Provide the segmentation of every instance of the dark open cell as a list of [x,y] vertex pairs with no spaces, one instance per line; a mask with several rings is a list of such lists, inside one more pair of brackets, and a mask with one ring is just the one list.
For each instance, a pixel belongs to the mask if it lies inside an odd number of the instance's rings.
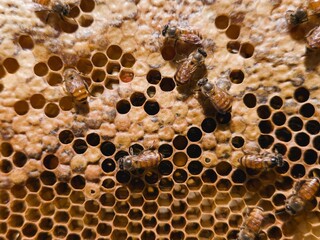
[[76,233],[71,233],[67,236],[66,240],[80,240],[81,239],[79,235]]
[[258,124],[261,133],[268,134],[272,132],[274,128],[272,123],[270,122],[272,121],[267,120],[263,120],[259,122],[259,126]]
[[257,112],[258,116],[262,119],[266,119],[270,117],[271,113],[271,111],[269,107],[269,106],[266,105],[262,105],[257,108]]
[[127,184],[130,180],[131,175],[130,174],[128,171],[118,171],[116,175],[116,178],[119,183],[123,184]]
[[234,137],[233,137],[231,141],[232,145],[236,148],[241,148],[244,144],[244,139],[240,136],[236,136]]
[[232,174],[232,181],[235,183],[244,183],[246,181],[246,177],[247,177],[245,172],[244,171],[240,169],[236,169]]
[[174,80],[172,78],[164,77],[161,81],[160,86],[161,90],[167,92],[168,92],[172,91],[175,87],[176,86]]
[[0,162],[0,171],[3,173],[7,173],[11,172],[12,168],[13,168],[12,165],[11,161],[10,161],[6,159],[1,159]]
[[294,93],[294,99],[298,102],[304,102],[308,100],[310,95],[309,91],[304,87],[299,87],[301,88],[297,88]]
[[85,151],[86,153],[86,151],[88,147],[86,141],[85,141],[82,139],[76,139],[73,144],[73,147],[74,151],[78,154],[83,154]]
[[117,162],[120,158],[121,158],[125,156],[128,156],[129,155],[128,152],[121,150],[117,152],[114,157]]
[[309,144],[310,140],[310,139],[309,135],[303,132],[299,132],[301,133],[297,133],[295,137],[295,142],[300,146],[307,146]]
[[229,41],[226,46],[228,51],[229,52],[233,54],[237,54],[239,52],[240,46],[240,42],[238,41]]
[[273,123],[278,126],[279,126],[283,125],[286,121],[286,115],[282,112],[277,112],[273,114],[272,119]]
[[74,138],[74,136],[72,132],[73,131],[68,130],[64,130],[59,133],[59,138],[60,142],[64,144],[68,144],[72,142]]
[[316,120],[311,120],[307,122],[305,126],[306,129],[308,133],[314,135],[319,133],[320,129],[320,125],[318,121]]
[[173,169],[173,165],[171,161],[166,160],[162,160],[159,165],[158,168],[160,174],[163,175],[170,175],[172,173]]
[[23,226],[22,230],[22,234],[23,232],[24,236],[28,237],[32,237],[36,235],[38,230],[37,226],[35,224],[31,223],[27,223]]
[[316,151],[312,149],[309,149],[305,151],[303,158],[305,163],[309,164],[310,165],[315,164],[318,158],[318,155]]
[[147,81],[151,84],[158,84],[160,82],[161,78],[161,73],[157,70],[150,70],[147,75]]
[[260,135],[258,139],[258,142],[261,148],[268,148],[273,144],[274,140],[274,138],[272,136],[268,135]]
[[91,78],[93,82],[103,82],[105,79],[106,75],[105,71],[104,71],[100,69],[97,69],[93,70],[93,71],[91,75]]
[[226,31],[226,34],[228,38],[233,39],[237,39],[239,37],[241,28],[240,27],[240,26],[232,24],[231,24]]
[[74,100],[73,102],[73,97],[71,96],[65,96],[61,98],[59,102],[59,104],[60,108],[64,111],[68,111],[72,109],[73,108]]
[[318,136],[313,139],[313,144],[314,148],[317,148],[315,149],[320,150],[320,136]]
[[150,171],[146,173],[145,176],[145,181],[149,184],[154,184],[158,182],[159,178],[158,174],[154,172]]
[[19,100],[21,101],[17,101],[14,105],[14,108],[15,112],[19,115],[26,115],[24,114],[28,113],[29,109],[29,105],[28,105],[27,101],[23,100]]
[[276,151],[281,154],[284,155],[286,154],[287,150],[287,148],[285,144],[280,143],[276,143],[276,145],[275,143],[272,149],[273,152],[277,152]]
[[212,118],[205,118],[202,122],[201,127],[203,131],[207,133],[212,133],[216,128],[216,124],[217,126],[216,121]]
[[197,175],[200,174],[203,168],[203,167],[200,161],[191,161],[188,166],[189,173],[193,175]]
[[30,101],[31,106],[36,109],[41,109],[45,105],[46,101],[43,95],[41,94],[35,94],[31,96]]
[[190,158],[196,158],[200,157],[200,156],[202,152],[202,151],[199,145],[194,144],[190,144],[192,145],[189,145],[187,149],[187,153]]
[[92,57],[91,60],[93,64],[97,67],[102,67],[106,65],[108,59],[107,58],[105,54],[100,52],[96,52]]
[[292,147],[289,149],[288,156],[289,160],[294,161],[295,161],[299,160],[302,154],[302,152],[300,148],[296,147]]
[[219,175],[224,176],[230,175],[228,174],[231,172],[232,168],[231,164],[225,161],[222,161],[221,163],[220,161],[216,167],[216,170]]
[[56,225],[54,228],[53,233],[55,237],[59,238],[63,238],[67,235],[68,231],[68,229],[64,226],[60,225]]
[[9,142],[3,142],[0,147],[1,154],[5,157],[9,157],[14,151],[13,147],[12,146]]
[[248,43],[243,43],[242,45],[241,43],[240,51],[240,55],[244,58],[249,58],[253,56],[254,52],[254,46],[252,44]]
[[60,57],[56,56],[51,56],[48,60],[48,62],[47,62],[50,69],[54,71],[60,71],[58,70],[62,69],[63,65],[63,63]]
[[277,166],[276,170],[279,174],[283,174],[287,172],[289,169],[289,164],[285,161],[283,165],[284,166],[278,167]]
[[245,105],[249,108],[254,108],[256,105],[257,99],[256,101],[256,96],[254,94],[250,93],[246,94],[245,95],[243,98],[243,101]]
[[156,88],[154,86],[150,86],[147,90],[147,94],[150,98],[154,97],[154,96],[156,93]]
[[3,65],[7,71],[7,72],[12,74],[16,72],[19,68],[20,66],[18,62],[15,58],[7,58],[3,61]]
[[231,120],[231,114],[232,113],[228,112],[224,114],[220,113],[217,113],[216,115],[216,119],[219,124],[226,124],[230,122]]
[[22,35],[20,36],[19,37],[19,45],[20,45],[22,49],[32,49],[34,46],[33,39],[28,35]]
[[83,189],[85,187],[86,181],[84,177],[79,175],[75,175],[77,176],[72,177],[71,182],[72,187],[76,189]]
[[48,103],[45,107],[44,111],[46,116],[50,118],[54,118],[59,114],[60,110],[60,109],[57,104],[53,103]]
[[229,77],[232,83],[239,84],[243,82],[245,76],[244,75],[243,71],[239,69],[234,69],[236,70],[232,70],[229,75]]
[[272,226],[269,230],[268,228],[268,237],[271,239],[281,239],[282,235],[282,231],[279,227],[275,226],[273,228]]
[[312,104],[308,103],[306,103],[302,105],[299,111],[300,114],[305,117],[308,118],[313,116],[315,112],[315,108]]
[[120,58],[122,54],[122,50],[120,46],[116,45],[110,45],[107,50],[107,52],[106,52],[108,57],[113,60],[116,60]]
[[188,139],[193,142],[199,141],[200,140],[202,136],[202,132],[199,128],[195,127],[192,127],[188,130],[187,135]]
[[131,108],[131,106],[129,102],[129,101],[122,99],[124,100],[120,100],[116,105],[116,108],[118,112],[119,113],[121,114],[125,114],[129,112]]
[[89,145],[94,146],[95,146],[99,145],[100,141],[100,136],[96,133],[91,133],[86,136],[86,141],[87,141]]
[[123,67],[130,68],[134,65],[135,61],[136,61],[134,57],[131,53],[126,53],[122,56],[121,60],[121,64]]
[[144,106],[144,109],[146,113],[150,115],[154,115],[158,113],[160,109],[160,108],[159,104],[155,101],[152,101],[150,100],[146,102]]
[[170,237],[171,240],[180,240],[185,238],[184,232],[175,230],[171,232]]
[[112,142],[107,141],[103,142],[100,146],[100,149],[103,155],[108,156],[109,156],[113,155],[116,149],[114,144]]
[[283,103],[283,101],[281,97],[277,96],[273,96],[270,101],[270,106],[275,109],[280,109],[282,107]]
[[291,176],[297,179],[304,177],[305,173],[306,173],[305,171],[305,167],[301,164],[298,164],[294,165],[291,169]]
[[101,165],[102,170],[106,173],[109,173],[114,171],[116,167],[116,165],[114,161],[112,159],[108,158],[104,160]]
[[46,75],[47,74],[49,69],[48,70],[48,66],[45,63],[41,62],[37,63],[34,67],[34,72],[36,75],[41,77]]
[[298,117],[291,117],[288,122],[288,125],[291,130],[296,131],[300,131],[303,127],[303,121]]
[[175,137],[173,141],[173,145],[177,150],[181,150],[185,149],[188,143],[188,141],[186,137],[184,136],[179,135]]
[[13,159],[12,159],[15,166],[18,167],[22,167],[26,164],[27,160],[27,156],[22,152],[17,152],[13,155]]
[[59,163],[59,159],[54,155],[50,154],[50,155],[45,156],[43,160],[43,162],[44,166],[48,169],[55,169],[58,165]]
[[40,178],[41,182],[45,185],[47,185],[51,186],[55,184],[57,180],[55,174],[53,172],[49,171],[45,171],[40,174]]
[[167,144],[162,144],[159,148],[158,150],[160,154],[161,153],[164,158],[167,158],[171,156],[173,152],[173,149],[171,145]]
[[140,92],[135,92],[131,95],[130,100],[131,104],[134,106],[142,106],[146,100],[146,98],[144,94]]
[[92,71],[93,67],[93,66],[90,60],[88,59],[86,59],[82,58],[84,59],[79,59],[76,66],[79,72],[81,72],[83,74],[88,74]]
[[203,182],[206,183],[214,183],[217,179],[217,175],[215,171],[211,169],[209,169],[205,170],[202,174],[202,178],[201,176]]
[[130,146],[130,151],[134,152],[133,153],[133,155],[138,155],[143,152],[144,149],[142,145],[138,144],[134,144]]
[[174,171],[173,174],[173,178],[176,183],[182,183],[186,181],[188,176],[187,172],[185,170],[181,169],[178,169]]
[[221,16],[217,16],[215,20],[215,26],[219,29],[226,29],[229,25],[229,21],[230,23],[229,17],[225,15],[219,15]]
[[281,141],[288,142],[292,139],[292,135],[290,130],[288,128],[284,127],[277,129],[275,132],[276,137]]

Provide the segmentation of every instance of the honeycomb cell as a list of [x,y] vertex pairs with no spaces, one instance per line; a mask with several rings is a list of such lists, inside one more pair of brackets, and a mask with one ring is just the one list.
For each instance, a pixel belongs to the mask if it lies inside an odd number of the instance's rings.
[[93,0],[81,0],[80,4],[80,8],[82,12],[92,12],[94,10],[95,6],[95,1]]
[[303,158],[305,163],[309,165],[315,164],[318,158],[318,155],[316,151],[312,149],[307,149],[304,153],[304,154]]
[[76,233],[72,233],[68,235],[66,239],[67,240],[80,240],[80,236]]
[[95,52],[91,58],[91,60],[94,66],[99,67],[104,67],[106,64],[108,60],[105,54],[101,52],[96,52],[96,54]]
[[58,71],[62,69],[63,65],[63,62],[61,58],[57,56],[50,56],[50,58],[49,58],[47,63],[50,69],[54,71]]
[[230,52],[232,54],[237,54],[239,52],[240,46],[240,42],[238,41],[229,41],[226,46],[229,53]]
[[93,82],[103,82],[105,80],[106,76],[106,75],[105,71],[104,71],[100,69],[94,69],[91,75],[91,78]]
[[155,115],[159,112],[160,108],[159,104],[158,103],[158,102],[151,100],[149,100],[145,103],[144,108],[145,112],[150,115]]
[[201,173],[203,168],[202,164],[200,163],[202,162],[196,161],[191,161],[188,166],[188,170],[191,175],[197,175]]
[[314,138],[312,143],[313,143],[314,148],[318,150],[320,150],[320,136],[318,136]]
[[74,136],[72,132],[73,131],[68,130],[64,130],[60,132],[59,135],[59,141],[63,144],[68,144],[72,142],[74,138]]
[[157,204],[153,201],[151,202],[145,202],[142,209],[144,210],[142,211],[146,214],[155,214],[158,208]]
[[35,178],[28,178],[26,182],[26,185],[27,189],[31,192],[35,192],[39,191],[40,187],[41,187],[40,182],[40,180]]
[[84,239],[88,239],[92,238],[95,239],[96,237],[96,231],[94,229],[86,228],[82,231],[81,238]]
[[163,77],[160,83],[160,87],[162,91],[167,92],[173,91],[176,86],[176,85],[173,79],[168,77],[164,77],[164,79]]
[[61,110],[66,111],[68,111],[72,109],[73,107],[73,98],[70,96],[64,96],[66,97],[62,97],[59,102],[59,106]]
[[190,158],[197,158],[201,156],[202,150],[199,145],[195,144],[190,144],[187,148],[187,153]]
[[153,216],[146,216],[142,219],[142,223],[145,228],[153,228],[157,225],[157,221],[155,217]]
[[283,125],[286,121],[286,115],[282,112],[277,112],[273,113],[272,117],[272,121],[275,125],[279,126]]
[[294,140],[295,138],[295,141],[298,145],[303,147],[308,145],[310,141],[310,139],[309,135],[303,132],[298,133],[296,134]]
[[73,143],[73,147],[74,151],[78,154],[82,154],[85,153],[88,147],[86,141],[82,139],[77,139],[76,140],[75,139]]
[[203,197],[212,198],[216,195],[216,191],[217,191],[215,187],[213,186],[209,186],[211,185],[204,184],[201,189],[201,194]]
[[86,14],[82,14],[78,19],[78,22],[80,26],[86,28],[84,27],[88,27],[91,26],[94,21],[94,18],[90,15]]
[[176,136],[173,140],[173,146],[178,150],[184,150],[186,147],[188,143],[188,141],[186,137],[181,135]]
[[[86,181],[85,181],[84,177],[79,175],[76,175],[72,177],[71,182],[71,186],[75,189],[83,189],[85,186]],[[78,195],[79,199],[83,196],[82,192],[75,191],[72,193],[72,195],[73,193],[76,198]]]
[[132,68],[136,61],[136,60],[132,54],[130,53],[125,53],[121,58],[121,65],[126,68]]
[[59,195],[66,196],[68,196],[70,194],[71,190],[71,189],[68,183],[60,182],[58,182],[55,186],[56,193]]
[[212,118],[205,118],[202,122],[201,127],[203,131],[207,133],[211,133],[215,131],[217,125],[216,121]]
[[115,216],[114,220],[113,221],[113,226],[120,228],[125,228],[127,226],[128,222],[128,221],[127,217],[123,216]]
[[[268,135],[260,135],[258,139],[258,142],[261,148],[268,148],[273,144],[274,140],[274,138],[272,136]],[[281,135],[280,136],[281,138]]]
[[10,173],[12,171],[13,167],[11,161],[10,161],[6,159],[1,159],[0,162],[0,170],[1,172],[7,174],[5,173]]
[[305,127],[306,131],[310,134],[315,135],[319,133],[320,131],[320,125],[318,121],[314,120],[310,120],[306,122]]
[[40,179],[44,186],[45,185],[51,186],[55,184],[57,180],[55,174],[53,172],[47,171],[45,171],[40,174]]
[[269,230],[268,228],[268,233],[267,233],[269,238],[272,239],[281,239],[282,235],[282,231],[279,227],[275,226],[271,227]]
[[292,166],[290,174],[291,174],[291,176],[297,179],[302,177],[304,176],[306,172],[305,171],[305,167],[301,164],[296,164]]
[[166,223],[160,223],[157,225],[156,232],[160,235],[165,235],[169,234],[170,230],[171,232],[171,228],[170,224]]
[[303,116],[307,118],[309,118],[313,116],[315,112],[315,108],[312,104],[308,103],[306,103],[302,105],[299,110],[299,113]]
[[[212,213],[213,211],[216,207],[214,202],[215,201],[210,198],[206,198],[202,200],[200,207],[202,212],[205,213]],[[228,201],[223,202],[225,203]],[[220,197],[219,198],[221,201]]]
[[254,108],[256,106],[257,100],[255,95],[251,93],[248,93],[244,95],[243,100],[244,104],[249,108]]
[[55,196],[52,188],[48,187],[42,187],[40,191],[39,190],[39,195],[41,198],[42,199],[45,201],[49,201],[53,200],[53,199]]
[[68,235],[68,230],[65,226],[61,225],[56,225],[55,227],[54,225],[53,234],[54,236],[58,238],[62,238],[66,237],[67,233]]
[[231,182],[227,179],[220,179],[217,183],[217,189],[220,191],[227,191],[229,190],[231,186]]
[[141,233],[142,231],[142,225],[138,222],[130,222],[127,228],[127,229],[130,234],[137,235]]
[[11,229],[7,232],[6,237],[8,239],[22,239],[20,238],[19,238],[21,234],[18,230],[13,230]]
[[285,204],[286,197],[284,196],[286,195],[281,194],[277,194],[272,197],[272,201],[275,206],[281,206]]
[[143,194],[144,198],[147,200],[154,200],[158,197],[159,193],[159,192],[158,188],[156,188],[153,186],[148,186],[144,189]]
[[103,86],[99,84],[100,85],[96,84],[93,84],[91,87],[90,94],[95,97],[97,97],[103,94],[104,90],[105,90]]
[[232,113],[228,112],[223,114],[221,113],[217,113],[216,115],[216,119],[219,124],[228,124],[231,120],[231,114]]
[[46,101],[43,95],[41,94],[35,94],[31,96],[30,101],[31,106],[36,109],[42,109],[46,102]]
[[24,217],[20,215],[14,214],[10,214],[12,215],[8,218],[7,222],[9,226],[14,227],[21,227],[23,225],[24,221]]
[[18,199],[22,199],[25,198],[26,194],[27,196],[27,192],[24,186],[19,185],[15,185],[9,190],[11,190],[11,194],[16,198]]
[[227,29],[230,23],[229,17],[225,15],[219,15],[221,16],[217,16],[215,20],[215,25],[217,28],[222,30]]
[[102,188],[103,186],[106,190],[110,190],[114,188],[115,186],[115,181],[113,179],[107,178],[105,179],[104,179],[102,183]]
[[200,193],[196,192],[190,192],[187,197],[187,203],[192,206],[193,205],[197,205],[202,201],[202,197]]
[[211,169],[208,169],[204,171],[201,178],[203,179],[201,180],[205,183],[214,183],[217,179],[217,175],[215,171]]
[[10,196],[8,192],[6,191],[0,190],[0,204],[7,204],[10,200]]
[[21,101],[17,101],[14,105],[14,108],[15,112],[19,115],[23,115],[27,114],[29,110],[29,106],[28,102],[24,100],[19,100]]
[[216,170],[218,174],[222,176],[226,176],[229,175],[230,171],[231,173],[232,168],[231,164],[225,161],[223,161],[217,164],[219,165],[216,166]]
[[263,120],[261,121],[260,121],[258,126],[261,133],[268,134],[272,132],[274,128],[272,123],[270,122],[272,121],[267,120]]
[[187,182],[187,185],[190,190],[196,190],[200,189],[201,185],[202,187],[202,183],[200,179],[201,178],[195,177],[190,177]]
[[118,173],[117,171],[116,177],[117,181],[122,184],[125,184],[129,182],[130,181],[130,177],[131,177],[130,173],[126,171],[119,171]]
[[279,96],[273,96],[270,100],[270,106],[274,109],[280,109],[282,107],[283,103],[283,101],[281,97]]
[[289,149],[288,156],[289,160],[291,161],[295,161],[299,160],[302,154],[302,152],[300,148],[296,147],[292,147]]
[[103,206],[107,206],[112,207],[115,203],[115,197],[110,193],[106,193],[102,194],[100,198],[100,202]]
[[173,195],[175,199],[183,199],[187,196],[189,192],[187,187],[184,185],[176,185],[173,189]]
[[119,86],[119,80],[117,76],[107,76],[106,80],[105,81],[105,87],[110,90],[117,89]]
[[110,45],[108,48],[106,53],[107,53],[108,58],[112,59],[113,60],[117,60],[121,57],[122,53],[122,50],[120,46],[116,45]]
[[35,222],[39,220],[41,216],[39,210],[37,209],[32,208],[28,208],[26,212],[25,213],[25,218],[28,222],[29,221]]
[[192,142],[196,142],[200,140],[202,137],[202,132],[199,128],[195,127],[192,127],[188,130],[187,135],[188,139]]
[[294,93],[294,99],[298,102],[303,103],[301,102],[306,102],[309,98],[310,94],[308,90],[304,87],[299,87],[301,88],[297,88]]
[[15,73],[16,72],[17,72],[20,67],[19,63],[18,62],[15,58],[7,58],[3,61],[3,65],[7,72],[11,74]]
[[120,76],[119,76],[121,81],[125,83],[131,82],[133,80],[134,76],[134,72],[132,70],[128,69],[122,69],[120,72]]
[[[106,141],[102,143],[101,142],[100,149],[101,153],[106,156],[112,156],[115,152],[116,149],[114,144],[112,142]],[[126,155],[128,154],[126,153],[125,153]]]
[[119,63],[117,62],[108,62],[106,69],[108,74],[113,75],[118,75],[120,71],[121,67]]
[[87,75],[85,74],[90,74],[93,68],[92,62],[88,59],[87,59],[81,58],[83,59],[79,59],[76,66],[77,70],[82,74]]
[[303,127],[303,122],[299,117],[293,116],[295,117],[291,117],[288,122],[288,125],[291,130],[296,131],[300,131]]
[[147,77],[146,77],[148,82],[151,84],[158,84],[160,82],[161,78],[161,73],[157,70],[150,70],[147,75]]
[[54,118],[59,114],[60,110],[57,104],[53,103],[48,103],[45,107],[44,112],[46,116],[50,118]]
[[86,140],[89,145],[94,146],[98,146],[100,143],[100,136],[96,133],[92,132],[94,133],[90,133],[86,136]]
[[[240,26],[232,24],[231,24],[226,31],[226,36],[231,39],[237,39],[239,37],[241,28],[240,27]],[[242,48],[242,45],[241,46]]]
[[155,96],[156,92],[156,88],[154,86],[150,86],[147,90],[147,95],[151,98]]
[[257,108],[257,112],[258,116],[262,119],[266,119],[270,117],[271,113],[271,111],[269,107],[269,106],[266,105],[262,105]]
[[33,39],[28,35],[22,35],[20,36],[19,37],[19,44],[21,47],[21,48],[25,50],[26,49],[33,49],[34,45]]
[[244,144],[244,139],[240,136],[236,136],[231,139],[231,144],[232,142],[233,147],[237,148],[241,148]]
[[240,49],[240,55],[244,58],[251,58],[253,56],[254,52],[254,46],[252,44],[248,43],[242,43]]
[[120,100],[116,105],[116,109],[118,113],[123,114],[125,114],[129,112],[131,108],[130,102],[126,100]]
[[235,84],[239,84],[243,82],[244,78],[244,74],[242,70],[238,69],[234,69],[236,70],[232,70],[229,75],[229,78],[231,82]]

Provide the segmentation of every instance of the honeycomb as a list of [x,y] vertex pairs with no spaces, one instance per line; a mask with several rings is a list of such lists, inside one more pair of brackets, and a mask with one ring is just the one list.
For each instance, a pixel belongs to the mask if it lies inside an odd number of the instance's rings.
[[[246,209],[259,206],[264,209],[265,221],[262,227],[262,239],[302,239],[315,240],[320,238],[320,214],[319,191],[300,216],[292,217],[281,211],[296,182],[320,174],[319,163],[320,137],[318,88],[319,58],[315,53],[305,54],[304,36],[310,28],[308,24],[290,29],[283,16],[288,9],[296,9],[300,4],[298,0],[248,1],[214,0],[191,1],[135,0],[120,1],[84,0],[67,2],[72,10],[65,21],[55,14],[35,10],[34,2],[5,0],[0,2],[2,14],[0,28],[1,35],[0,94],[0,239],[173,239],[195,240],[200,239],[235,239],[246,216]],[[185,58],[185,52],[191,50],[180,44],[164,44],[160,29],[169,22],[197,29],[203,35],[208,79],[228,89],[234,98],[231,114],[218,114],[208,102],[190,88],[177,87],[174,78],[177,67],[176,60]],[[276,148],[285,158],[284,166],[261,172],[239,167],[238,160],[242,155],[263,149],[273,152]],[[131,171],[118,171],[117,160],[129,154],[129,148],[136,154],[151,147],[157,149],[164,157],[158,167]],[[86,104],[79,107],[63,89],[63,70],[71,67],[80,72],[89,86],[90,95]]]

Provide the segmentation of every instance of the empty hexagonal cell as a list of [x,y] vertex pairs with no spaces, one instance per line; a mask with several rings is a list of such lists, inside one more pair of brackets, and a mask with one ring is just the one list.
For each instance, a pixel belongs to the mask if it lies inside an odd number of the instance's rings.
[[12,195],[14,195],[12,196],[18,199],[23,199],[27,194],[27,192],[24,186],[20,185],[14,185],[10,190]]
[[56,177],[54,173],[50,171],[45,171],[40,174],[40,179],[44,186],[45,185],[50,186],[54,185],[57,181]]
[[159,207],[156,214],[158,220],[161,221],[169,221],[171,219],[172,213],[170,209],[166,208]]
[[94,66],[98,67],[102,67],[105,66],[108,60],[105,54],[101,52],[96,52],[96,54],[95,52],[91,58],[91,60]]
[[184,185],[175,185],[173,189],[173,195],[175,199],[183,199],[187,196],[189,192],[188,188]]
[[128,212],[130,208],[129,204],[127,202],[119,201],[117,203],[116,201],[115,207],[115,211],[118,213],[123,213],[123,214]]
[[219,29],[224,30],[222,29],[227,29],[230,23],[230,20],[228,16],[224,15],[220,15],[216,17],[215,22],[215,26]]
[[171,78],[166,77],[162,78],[162,79],[160,83],[160,87],[162,91],[169,92],[174,90],[172,89],[174,89],[176,85],[173,79]]
[[113,60],[117,60],[121,57],[122,53],[122,50],[120,46],[116,45],[110,45],[108,48],[106,53],[107,53],[108,58],[112,59]]
[[233,39],[237,39],[239,37],[240,33],[241,27],[237,25],[231,24],[226,31],[226,34],[228,38]]
[[107,190],[112,190],[115,186],[115,182],[114,180],[109,178],[105,178],[102,183],[102,187],[106,189]]
[[243,100],[244,104],[249,108],[254,108],[256,105],[257,101],[256,96],[252,93],[248,93],[244,95]]
[[27,35],[22,35],[20,36],[19,37],[19,44],[21,47],[21,48],[25,50],[26,49],[33,49],[34,45],[33,38],[32,40],[31,36]]
[[186,181],[187,179],[188,174],[187,173],[185,170],[181,169],[178,169],[174,171],[173,174],[173,178],[176,183],[182,183]]
[[15,112],[19,115],[23,115],[27,114],[29,110],[29,106],[28,102],[24,100],[19,100],[21,101],[17,101],[14,105],[14,108]]
[[125,53],[121,58],[121,65],[126,68],[130,68],[133,67],[134,64],[136,60],[132,54],[130,53]]
[[159,192],[158,188],[152,186],[148,186],[144,189],[143,194],[144,198],[147,200],[155,200],[158,196]]
[[60,110],[60,109],[57,104],[53,103],[48,103],[45,107],[44,112],[46,116],[50,118],[54,118],[59,114]]
[[296,89],[294,93],[294,99],[298,102],[304,102],[308,100],[310,95],[310,93],[308,89],[304,87],[300,87]]
[[202,201],[202,197],[200,193],[196,192],[190,192],[187,197],[187,203],[190,205],[197,205]]
[[216,206],[213,199],[211,198],[207,199],[203,199],[200,206],[202,212],[207,213],[212,213],[212,212],[216,207]]
[[88,74],[92,71],[93,67],[92,63],[89,59],[81,58],[83,59],[79,59],[76,66],[78,71],[83,74]]
[[231,71],[229,75],[229,78],[232,83],[239,84],[243,82],[245,76],[244,75],[243,71],[239,69],[235,69]]
[[[72,191],[70,196],[70,200],[74,203],[82,204],[85,200],[85,197],[83,192],[79,191]],[[74,179],[76,180],[74,181],[79,181],[76,179],[79,179],[80,182],[82,180],[78,178],[73,178]],[[73,185],[72,183],[71,185]]]
[[121,67],[119,63],[114,61],[110,61],[112,62],[108,62],[106,69],[108,74],[113,75],[118,75],[120,71]]
[[242,43],[240,49],[240,55],[244,58],[249,58],[253,56],[255,48],[254,50],[254,46],[250,43]]
[[90,15],[86,14],[82,14],[78,19],[78,22],[81,27],[87,27],[91,26],[94,21],[94,18]]
[[47,62],[48,65],[50,69],[54,71],[58,71],[58,70],[62,69],[63,65],[63,63],[62,59],[58,56],[50,56],[50,57]]
[[31,106],[36,109],[41,109],[45,105],[46,101],[43,95],[41,94],[35,94],[31,96],[30,101]]
[[187,220],[191,221],[199,219],[202,214],[199,208],[197,207],[189,207],[186,213],[186,216]]
[[0,171],[5,174],[10,173],[12,171],[13,167],[11,161],[10,161],[6,159],[0,159]]
[[145,182],[140,178],[139,177],[135,177],[133,178],[132,178],[129,184],[129,186],[131,193],[141,193],[143,190],[145,186]]
[[128,232],[133,235],[137,235],[141,233],[142,231],[142,225],[138,222],[130,222],[127,228]]
[[314,120],[310,120],[305,124],[305,128],[309,134],[314,135],[319,133],[320,129],[320,125],[318,121]]
[[226,46],[228,51],[229,52],[233,54],[237,54],[239,51],[241,44],[239,41],[229,41]]
[[218,205],[227,205],[231,199],[230,195],[228,194],[230,193],[226,193],[218,192],[215,199],[215,203]]
[[204,184],[201,189],[201,195],[204,197],[213,198],[215,195],[217,191],[215,186],[213,185]]
[[16,72],[20,67],[20,66],[18,62],[15,58],[7,58],[3,61],[3,65],[4,67],[7,71],[7,72],[12,74]]
[[217,173],[221,176],[225,176],[229,175],[230,171],[231,173],[232,168],[231,164],[229,162],[225,161],[221,161],[216,167],[216,169]]
[[231,186],[231,182],[227,179],[220,179],[217,183],[217,190],[220,191],[229,191],[229,190]]

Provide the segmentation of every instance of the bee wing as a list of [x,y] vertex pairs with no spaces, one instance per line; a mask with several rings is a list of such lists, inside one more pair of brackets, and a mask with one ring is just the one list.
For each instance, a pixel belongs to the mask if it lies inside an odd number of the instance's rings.
[[85,87],[84,80],[80,79],[78,78],[80,77],[78,77],[73,80],[66,80],[65,82],[65,86],[68,92],[72,94],[77,91],[77,90],[82,88]]
[[195,44],[200,44],[202,43],[202,39],[197,35],[196,34],[192,34],[188,33],[190,34],[181,34],[180,38],[183,42],[184,41],[188,43]]
[[30,8],[31,8],[35,11],[47,11],[51,10],[46,6],[38,3],[33,2],[32,4],[31,2]]
[[179,69],[180,73],[180,79],[181,79],[186,82],[190,80],[191,80],[192,75],[195,71],[197,68],[197,66],[196,65],[190,66],[190,61],[187,61],[185,62],[181,65]]

